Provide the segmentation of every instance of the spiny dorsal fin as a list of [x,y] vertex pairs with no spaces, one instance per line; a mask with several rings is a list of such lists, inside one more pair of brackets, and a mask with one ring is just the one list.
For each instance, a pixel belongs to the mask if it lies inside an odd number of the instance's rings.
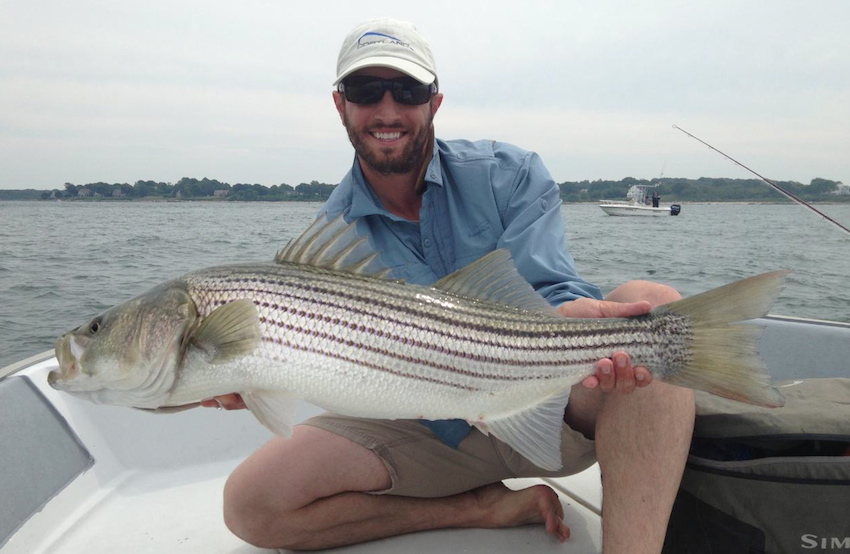
[[546,301],[518,272],[507,249],[498,249],[489,253],[459,270],[441,279],[432,285],[435,288],[461,296],[497,303],[523,310],[540,312],[554,316],[558,316],[557,312]]
[[294,263],[384,278],[390,271],[378,261],[378,254],[370,245],[367,237],[359,237],[356,228],[356,221],[349,224],[344,221],[343,213],[332,219],[320,215],[299,237],[289,242],[275,257],[275,263]]
[[191,344],[204,352],[212,364],[221,363],[247,355],[253,352],[260,343],[262,339],[257,309],[250,299],[240,299],[228,303],[216,309],[204,319],[198,328],[191,336]]

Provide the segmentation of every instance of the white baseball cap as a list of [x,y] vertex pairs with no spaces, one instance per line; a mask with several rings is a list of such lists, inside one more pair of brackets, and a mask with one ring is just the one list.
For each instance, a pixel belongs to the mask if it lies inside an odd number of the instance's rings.
[[338,56],[337,69],[337,77],[333,84],[337,85],[346,77],[357,70],[367,67],[385,67],[398,70],[425,84],[435,83],[437,79],[434,60],[428,43],[411,23],[389,18],[368,20],[360,24],[347,35]]

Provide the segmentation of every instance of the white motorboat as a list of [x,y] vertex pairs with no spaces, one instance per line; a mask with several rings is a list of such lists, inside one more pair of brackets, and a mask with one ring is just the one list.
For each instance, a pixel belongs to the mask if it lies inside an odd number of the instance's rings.
[[603,200],[600,204],[601,209],[611,216],[645,216],[678,215],[682,209],[678,203],[665,206],[660,205],[656,189],[658,185],[632,185],[627,193],[628,200],[621,201],[611,200]]
[[[267,431],[248,413],[197,409],[175,414],[158,415],[126,408],[91,404],[54,390],[47,385],[47,373],[58,365],[51,350],[0,370],[0,554],[79,553],[209,553],[247,554],[263,552],[232,535],[223,524],[221,493],[226,476],[247,455],[270,437]],[[527,479],[506,482],[510,487],[525,487],[540,481],[552,486],[560,496],[572,537],[564,544],[558,543],[537,526],[498,530],[448,530],[424,532],[331,550],[342,553],[432,553],[599,552],[601,547],[601,485],[596,465],[581,474],[561,479]],[[775,379],[845,375],[850,352],[850,324],[768,316],[762,320],[767,329],[760,342],[761,353]],[[305,403],[299,409],[299,418],[306,418],[319,410]]]

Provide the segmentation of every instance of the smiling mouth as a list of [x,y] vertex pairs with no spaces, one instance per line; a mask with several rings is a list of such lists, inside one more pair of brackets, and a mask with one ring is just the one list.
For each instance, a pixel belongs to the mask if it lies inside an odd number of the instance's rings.
[[377,139],[381,141],[392,141],[397,140],[402,137],[402,132],[397,131],[395,132],[372,132],[371,135]]

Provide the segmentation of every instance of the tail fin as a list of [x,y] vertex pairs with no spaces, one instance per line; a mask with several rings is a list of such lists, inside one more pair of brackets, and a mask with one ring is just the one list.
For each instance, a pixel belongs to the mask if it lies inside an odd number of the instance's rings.
[[768,407],[778,407],[784,405],[785,399],[769,382],[769,377],[757,352],[757,341],[763,328],[757,325],[737,323],[765,315],[781,289],[788,271],[783,270],[763,274],[742,280],[657,308],[654,313],[667,312],[684,316],[689,321],[693,335],[691,361],[676,374],[664,378],[669,383],[700,390],[747,403]]

